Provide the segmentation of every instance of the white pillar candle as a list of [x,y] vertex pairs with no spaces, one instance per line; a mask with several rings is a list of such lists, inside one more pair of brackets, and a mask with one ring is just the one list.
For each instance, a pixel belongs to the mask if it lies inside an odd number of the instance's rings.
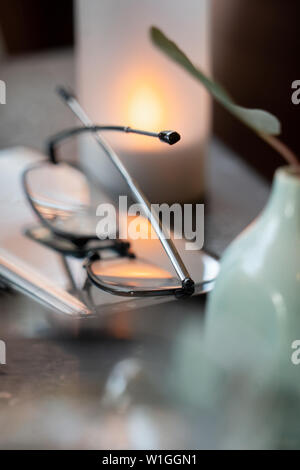
[[[108,139],[121,156],[123,161],[151,201],[182,202],[199,200],[203,193],[204,185],[203,171],[205,147],[209,130],[210,120],[209,98],[199,83],[155,48],[148,37],[151,24],[157,26],[173,39],[205,70],[209,70],[209,0],[87,0],[77,0],[77,66],[79,97],[83,105],[96,123],[126,125],[152,131],[172,129],[181,133],[181,141],[172,147],[152,138],[126,134],[107,134]],[[119,176],[105,156],[101,156],[91,140],[84,142],[84,159],[103,184],[118,193],[125,194],[126,190]]]

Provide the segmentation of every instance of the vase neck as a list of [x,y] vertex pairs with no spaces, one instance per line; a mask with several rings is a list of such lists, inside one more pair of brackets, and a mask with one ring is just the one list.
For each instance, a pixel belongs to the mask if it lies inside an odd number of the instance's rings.
[[300,168],[286,167],[282,167],[276,171],[270,198],[266,210],[276,210],[283,218],[290,219],[298,219],[300,216]]

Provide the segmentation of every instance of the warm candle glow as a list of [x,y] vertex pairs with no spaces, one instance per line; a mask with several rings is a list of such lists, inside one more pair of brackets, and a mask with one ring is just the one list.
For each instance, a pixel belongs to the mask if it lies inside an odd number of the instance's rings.
[[159,130],[163,128],[164,116],[164,109],[165,105],[164,101],[155,88],[148,85],[143,85],[136,88],[129,98],[128,105],[128,121],[130,126],[148,130]]

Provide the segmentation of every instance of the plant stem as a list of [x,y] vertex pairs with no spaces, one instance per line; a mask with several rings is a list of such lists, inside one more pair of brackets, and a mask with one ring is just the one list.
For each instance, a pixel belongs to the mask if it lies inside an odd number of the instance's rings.
[[286,145],[276,137],[272,135],[268,135],[263,133],[259,133],[260,137],[264,140],[284,158],[287,162],[289,164],[292,166],[299,166],[300,164],[300,163],[295,153]]

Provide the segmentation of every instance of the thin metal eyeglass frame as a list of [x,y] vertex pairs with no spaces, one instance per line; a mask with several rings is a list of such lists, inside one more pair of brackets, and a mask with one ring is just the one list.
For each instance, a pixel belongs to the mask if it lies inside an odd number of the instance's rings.
[[[136,182],[131,176],[112,148],[100,134],[98,131],[92,134],[95,139],[119,172],[131,191],[136,200],[142,207],[147,217],[154,229],[178,276],[182,284],[182,288],[187,295],[192,295],[194,291],[194,282],[191,277],[173,242],[169,237],[169,235],[163,226],[157,214],[153,212],[150,203]],[[92,122],[75,97],[73,93],[61,87],[56,90],[66,104],[82,123],[86,127],[94,127]],[[153,136],[159,137],[159,133]],[[147,135],[153,135],[151,132]]]

